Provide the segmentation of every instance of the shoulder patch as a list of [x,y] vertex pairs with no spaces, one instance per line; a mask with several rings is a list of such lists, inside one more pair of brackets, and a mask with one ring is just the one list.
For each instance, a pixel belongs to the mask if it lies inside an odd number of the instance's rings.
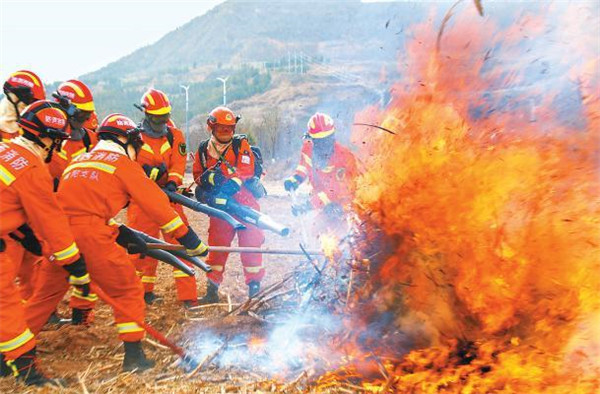
[[183,156],[186,155],[187,151],[187,148],[185,143],[181,143],[178,145],[178,149],[179,153]]

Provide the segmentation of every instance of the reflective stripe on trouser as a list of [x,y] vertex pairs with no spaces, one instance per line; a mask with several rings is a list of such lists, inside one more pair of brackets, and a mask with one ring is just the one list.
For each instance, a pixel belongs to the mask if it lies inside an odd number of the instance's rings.
[[82,292],[78,288],[74,287],[72,289],[69,305],[71,308],[82,309],[94,309],[98,298],[97,294],[90,292],[87,296],[83,296]]
[[[159,226],[144,213],[138,205],[132,202],[128,208],[127,212],[128,224],[131,227],[159,239],[161,235]],[[150,292],[154,290],[158,261],[149,257],[141,258],[137,255],[132,257],[135,266],[138,271],[142,272],[142,281],[145,292]],[[179,277],[175,274],[175,268],[174,273],[178,301],[192,300],[196,300],[198,297],[195,277],[191,276]],[[170,204],[180,216],[185,224],[188,225],[187,217],[184,214],[181,205],[177,204]],[[172,235],[168,234],[164,236],[166,242],[178,244],[177,240]]]
[[[217,218],[211,217],[210,220],[208,240],[210,245],[219,246],[230,246],[236,232],[229,224]],[[265,274],[265,271],[262,264],[262,255],[258,254],[241,254],[241,261],[244,268],[245,283],[247,284],[252,281],[261,281]],[[206,262],[211,265],[213,271],[207,274],[207,277],[216,284],[222,283],[226,264],[229,253],[220,253],[210,252]],[[237,231],[239,246],[246,247],[260,247],[264,241],[264,235],[261,229],[248,224],[244,224],[248,227],[244,230]]]
[[12,260],[9,254],[5,252],[0,252],[0,351],[4,356],[6,360],[13,360],[30,350],[35,346],[35,339],[32,332],[26,323],[24,307],[19,290],[15,284],[15,279],[17,275],[19,263]]
[[[145,313],[145,304],[143,298],[143,288],[140,280],[137,276],[125,250],[114,243],[117,230],[100,222],[84,224],[71,223],[71,227],[79,247],[86,260],[86,265],[92,281],[97,285],[116,303],[128,312],[126,317],[117,311],[113,311],[116,324],[131,323],[132,319],[139,321],[144,321]],[[51,313],[67,291],[68,285],[64,279],[64,269],[54,264],[43,264],[35,292],[27,306],[27,318],[31,328],[35,332],[41,328]],[[119,338],[123,341],[132,342],[141,340],[144,336],[144,331],[119,330]]]

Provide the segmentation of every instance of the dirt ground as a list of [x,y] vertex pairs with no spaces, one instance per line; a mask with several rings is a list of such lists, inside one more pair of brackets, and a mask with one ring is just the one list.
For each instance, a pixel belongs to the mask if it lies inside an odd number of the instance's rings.
[[[60,328],[49,327],[39,335],[38,349],[42,368],[49,376],[63,378],[70,384],[66,389],[30,388],[16,383],[12,377],[0,379],[0,392],[37,393],[55,392],[72,393],[140,393],[144,392],[175,393],[283,391],[287,382],[276,382],[258,372],[247,372],[219,370],[208,363],[200,372],[189,378],[180,368],[171,365],[178,359],[169,350],[156,344],[155,340],[148,338],[144,344],[147,355],[158,362],[156,367],[141,374],[121,373],[123,353],[111,311],[108,306],[100,301],[93,326],[89,328],[66,325]],[[223,332],[233,333],[250,331],[259,336],[263,328],[263,323],[249,316],[223,317],[227,310],[229,301],[233,306],[247,300],[247,289],[245,285],[239,255],[231,255],[226,270],[225,279],[220,289],[221,298],[225,305],[205,308],[191,312],[184,309],[176,300],[171,267],[159,263],[158,278],[155,292],[164,297],[164,303],[147,307],[146,321],[169,338],[185,347],[181,340],[184,335],[204,327],[212,327]],[[297,219],[290,214],[290,204],[280,182],[271,181],[266,185],[270,195],[260,201],[263,211],[279,222],[291,226],[291,234],[285,238],[266,231],[266,247],[296,247],[301,239]],[[262,288],[278,281],[295,266],[304,263],[303,257],[266,255],[263,262],[267,272]],[[203,239],[207,238],[208,217],[185,209],[191,224]],[[196,272],[200,297],[205,293],[206,279],[204,272]],[[59,308],[59,314],[63,317],[71,317],[67,302],[63,300]]]

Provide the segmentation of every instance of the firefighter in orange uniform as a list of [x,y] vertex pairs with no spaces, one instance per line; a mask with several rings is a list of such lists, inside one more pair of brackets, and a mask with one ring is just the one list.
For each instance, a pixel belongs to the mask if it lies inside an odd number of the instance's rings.
[[[45,99],[45,90],[42,82],[36,74],[27,70],[20,70],[10,75],[3,85],[3,89],[5,96],[0,102],[0,134],[1,140],[6,141],[19,136],[21,133],[21,128],[17,122],[21,113],[26,106],[36,101]],[[41,260],[41,257],[23,248],[11,238],[5,240],[7,247],[7,253],[10,253],[13,260],[20,262],[20,267],[18,275],[19,281],[19,289],[21,293],[21,297],[25,300],[31,296],[35,279],[37,263]],[[22,237],[26,235],[14,233],[13,236],[18,237]]]
[[[174,192],[182,183],[186,165],[187,151],[183,133],[178,129],[167,124],[170,119],[171,107],[167,96],[159,90],[150,89],[142,96],[141,103],[145,116],[141,123],[142,137],[144,144],[138,156],[137,160],[148,176],[160,186]],[[159,299],[153,291],[156,279],[157,260],[147,257],[134,259],[135,265],[144,285],[144,298],[147,303],[151,304]],[[181,270],[173,269],[174,276],[177,292],[177,297],[186,307],[197,306],[197,290],[195,277],[189,276]],[[139,205],[134,202],[128,207],[127,213],[128,225],[134,228],[154,237],[158,237],[160,232],[156,222],[147,216]],[[171,204],[187,226],[187,219],[180,204]],[[171,243],[176,242],[174,238],[167,234],[164,240]]]
[[25,108],[18,122],[22,130],[22,135],[0,145],[0,231],[0,351],[1,355],[0,370],[2,377],[11,374],[29,385],[42,385],[56,382],[45,377],[36,367],[36,347],[34,335],[26,322],[23,304],[14,283],[19,262],[12,260],[10,254],[5,252],[5,241],[14,230],[29,226],[33,229],[29,236],[34,238],[23,242],[24,246],[35,244],[35,232],[44,240],[44,253],[48,258],[48,263],[57,270],[56,281],[68,288],[67,277],[71,284],[78,285],[83,294],[88,294],[90,279],[83,259],[76,244],[67,219],[59,206],[52,188],[52,182],[44,161],[49,161],[52,152],[68,135],[65,131],[67,124],[67,115],[55,104],[42,99]]
[[[112,224],[111,219],[130,202],[138,204],[145,214],[157,223],[163,234],[171,235],[187,248],[188,255],[202,256],[207,254],[208,248],[170,206],[167,196],[144,173],[141,167],[134,161],[143,143],[139,131],[133,121],[121,114],[113,114],[105,118],[98,130],[99,143],[88,153],[84,153],[74,160],[64,172],[58,188],[58,201],[66,214],[79,246],[86,257],[91,278],[110,297],[128,311],[130,317],[122,315],[119,311],[113,311],[120,338],[124,343],[125,356],[123,364],[123,371],[141,371],[152,367],[155,363],[145,357],[141,344],[145,331],[130,319],[143,320],[145,315],[145,304],[143,298],[143,287],[124,249],[128,244],[146,245],[129,228]],[[27,306],[26,314],[29,326],[34,333],[39,331],[50,314],[63,297],[67,288],[55,279],[60,274],[54,266],[43,262],[35,291]]]
[[316,222],[318,232],[328,229],[336,230],[342,222],[344,211],[348,210],[352,201],[354,192],[353,181],[358,173],[356,159],[350,150],[338,143],[335,139],[335,126],[333,120],[328,114],[316,113],[309,119],[307,137],[302,147],[300,161],[293,175],[284,181],[284,187],[286,191],[294,191],[307,179],[312,187],[309,204],[293,207],[293,214],[300,214],[314,208],[321,210]]
[[17,122],[23,109],[35,101],[45,99],[45,90],[42,82],[36,74],[27,70],[20,70],[10,75],[3,85],[3,89],[5,96],[0,102],[0,135],[3,141],[11,139],[20,135],[20,128]]
[[[254,177],[254,156],[245,136],[234,136],[236,125],[239,119],[228,107],[218,107],[212,110],[207,120],[207,128],[211,135],[210,139],[201,142],[193,167],[193,175],[197,184],[196,193],[197,199],[221,209],[226,208],[229,199],[233,199],[239,203],[260,211],[257,200],[243,182]],[[211,265],[212,272],[208,273],[207,294],[200,300],[201,304],[218,303],[218,287],[222,282],[228,253],[210,252],[206,262]],[[261,254],[249,254],[241,253],[241,260],[244,270],[245,282],[248,286],[250,298],[260,291],[260,282],[265,274]],[[233,227],[221,219],[210,217],[208,236],[209,244],[215,246],[230,246],[237,232]],[[239,246],[250,247],[260,247],[264,241],[263,230],[246,223],[246,229],[237,231]]]
[[[95,114],[95,107],[92,94],[88,86],[78,80],[68,80],[58,86],[56,93],[69,100],[76,109],[75,113],[69,116],[69,129],[70,138],[64,141],[59,149],[55,152],[49,165],[49,170],[54,182],[55,191],[58,187],[60,177],[71,161],[83,153],[89,152],[97,142],[97,137],[95,131],[97,127],[97,118]],[[73,325],[90,325],[93,320],[93,309],[98,298],[96,294],[92,293],[84,296],[74,288],[70,301],[70,306],[72,310],[72,317],[71,321]]]

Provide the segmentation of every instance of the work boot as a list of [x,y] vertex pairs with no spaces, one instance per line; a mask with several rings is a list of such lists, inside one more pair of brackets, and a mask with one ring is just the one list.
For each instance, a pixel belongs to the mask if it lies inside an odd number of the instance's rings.
[[205,296],[198,300],[199,305],[204,305],[217,303],[219,302],[218,289],[218,285],[209,280],[207,286],[207,291]]
[[81,325],[89,327],[92,323],[94,318],[94,313],[93,309],[86,309],[72,308],[72,318],[71,325]]
[[145,292],[144,295],[144,300],[147,305],[151,305],[155,303],[159,304],[160,303],[162,302],[163,298],[159,296],[152,292]]
[[123,372],[129,372],[134,371],[139,373],[155,366],[155,360],[147,359],[142,348],[141,341],[136,342],[124,342],[124,347],[125,355],[122,368]]
[[248,290],[249,298],[253,298],[260,290],[260,282],[256,281],[251,281],[248,285]]
[[29,386],[39,386],[50,385],[60,387],[64,387],[64,381],[57,379],[51,379],[44,375],[37,367],[36,349],[35,347],[14,360],[5,362],[7,366],[16,377],[17,380],[22,382]]

